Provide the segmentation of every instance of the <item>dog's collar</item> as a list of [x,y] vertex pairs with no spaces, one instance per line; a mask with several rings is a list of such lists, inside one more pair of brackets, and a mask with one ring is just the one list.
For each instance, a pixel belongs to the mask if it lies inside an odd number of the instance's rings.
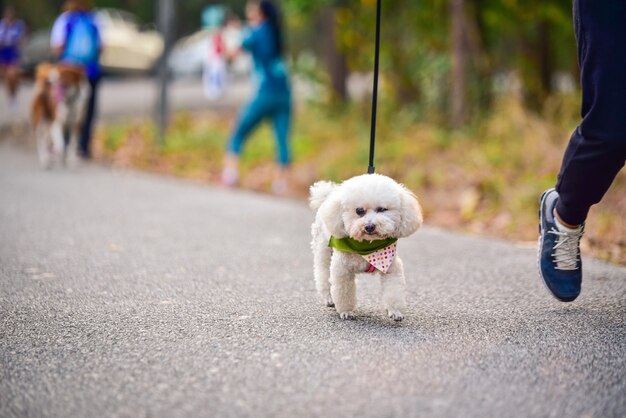
[[340,251],[353,253],[361,255],[369,264],[368,268],[363,272],[372,273],[377,269],[384,273],[388,271],[396,255],[397,238],[389,238],[384,240],[364,241],[357,241],[348,237],[339,239],[331,236],[328,246]]
[[330,247],[343,252],[348,252],[363,255],[368,255],[387,247],[397,242],[397,238],[390,238],[382,240],[364,241],[358,241],[349,237],[341,238],[336,238],[331,235],[328,245]]

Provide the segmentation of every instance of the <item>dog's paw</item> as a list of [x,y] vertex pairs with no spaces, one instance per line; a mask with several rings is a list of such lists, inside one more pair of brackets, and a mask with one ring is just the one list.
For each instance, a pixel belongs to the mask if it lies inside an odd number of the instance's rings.
[[329,307],[335,307],[335,305],[334,301],[333,301],[331,296],[328,296],[326,300],[326,306]]
[[50,157],[46,156],[42,156],[41,158],[40,156],[40,164],[42,169],[44,170],[48,170],[52,169],[52,161]]
[[395,321],[401,321],[404,319],[404,315],[398,310],[392,309],[388,309],[387,312],[389,317]]
[[346,311],[344,312],[340,312],[339,315],[341,319],[346,320],[353,320],[356,318],[355,314],[351,311]]

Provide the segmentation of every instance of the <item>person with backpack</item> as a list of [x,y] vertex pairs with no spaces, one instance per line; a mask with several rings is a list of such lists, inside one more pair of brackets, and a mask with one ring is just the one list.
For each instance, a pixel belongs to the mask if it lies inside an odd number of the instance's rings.
[[60,63],[78,66],[82,67],[90,86],[90,90],[79,146],[79,154],[85,159],[91,158],[90,144],[95,113],[98,87],[101,76],[101,70],[99,59],[102,49],[102,44],[99,29],[89,0],[67,0],[63,7],[64,11],[56,20],[51,31],[51,46]]

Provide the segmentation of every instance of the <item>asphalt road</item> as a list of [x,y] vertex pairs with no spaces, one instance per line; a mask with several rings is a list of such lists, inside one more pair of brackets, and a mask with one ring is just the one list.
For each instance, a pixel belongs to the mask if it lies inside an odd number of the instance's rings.
[[[150,117],[154,115],[158,90],[156,80],[152,78],[104,78],[99,86],[98,107],[99,121],[125,119],[131,117]],[[250,84],[244,80],[234,80],[229,84],[224,96],[218,101],[209,101],[204,95],[200,79],[183,79],[170,82],[170,105],[173,110],[195,110],[237,107],[250,93]],[[0,87],[0,127],[16,122],[25,122],[29,120],[29,111],[33,93],[33,82],[24,81],[19,89],[17,107],[15,111],[11,111],[4,88]]]
[[220,190],[168,178],[89,166],[70,171],[40,171],[34,156],[0,145],[0,417],[619,417],[626,416],[626,269],[586,258],[583,295],[576,302],[564,305],[551,298],[540,283],[535,268],[535,249],[494,240],[461,235],[429,227],[400,242],[398,250],[405,261],[408,279],[408,310],[405,321],[394,324],[379,308],[376,283],[364,276],[359,285],[358,319],[344,322],[316,299],[308,241],[312,214],[303,203],[244,192]]

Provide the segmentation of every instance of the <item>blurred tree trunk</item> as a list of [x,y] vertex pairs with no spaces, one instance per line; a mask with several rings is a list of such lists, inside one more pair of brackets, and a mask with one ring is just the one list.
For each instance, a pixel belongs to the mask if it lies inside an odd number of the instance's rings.
[[477,73],[479,87],[476,101],[481,109],[488,109],[491,105],[493,97],[492,85],[493,75],[493,67],[491,57],[487,50],[488,49],[486,39],[487,38],[486,27],[482,14],[485,7],[485,0],[475,0],[469,4],[467,13],[468,35],[469,48],[472,59],[473,66]]
[[552,73],[553,72],[550,46],[551,40],[551,30],[550,23],[544,19],[539,23],[538,38],[538,62],[540,71],[541,89],[544,97],[552,93]]
[[326,6],[321,13],[321,24],[322,52],[331,83],[332,92],[335,97],[342,101],[347,100],[347,77],[348,73],[347,62],[345,54],[340,50],[337,38],[337,27],[336,18],[337,6]]
[[[418,58],[411,49],[411,45],[416,42],[415,36],[416,32],[407,30],[406,24],[412,21],[406,16],[409,11],[405,1],[390,1],[384,3],[384,9],[382,17],[381,53],[387,52],[390,66],[384,73],[385,77],[390,83],[396,100],[402,104],[415,104],[420,102],[423,97],[418,75],[411,64]],[[372,41],[372,56],[374,51],[374,46]],[[420,38],[417,42],[423,42]]]
[[522,55],[526,64],[522,67],[522,77],[526,92],[525,97],[526,104],[531,108],[536,110],[541,109],[545,100],[552,91],[552,75],[554,70],[553,65],[551,42],[551,25],[547,20],[543,19],[535,25],[533,33],[526,34],[522,40]]
[[460,128],[466,123],[468,116],[467,77],[468,73],[467,62],[467,28],[465,12],[465,0],[449,0],[450,28],[452,73],[451,94],[451,104],[450,123],[453,128]]
[[411,60],[401,48],[399,48],[390,52],[390,60],[391,66],[394,70],[385,75],[387,75],[391,83],[396,99],[402,104],[411,104],[418,103],[421,98],[421,93],[419,85],[415,79],[415,75],[405,69],[410,61]]

